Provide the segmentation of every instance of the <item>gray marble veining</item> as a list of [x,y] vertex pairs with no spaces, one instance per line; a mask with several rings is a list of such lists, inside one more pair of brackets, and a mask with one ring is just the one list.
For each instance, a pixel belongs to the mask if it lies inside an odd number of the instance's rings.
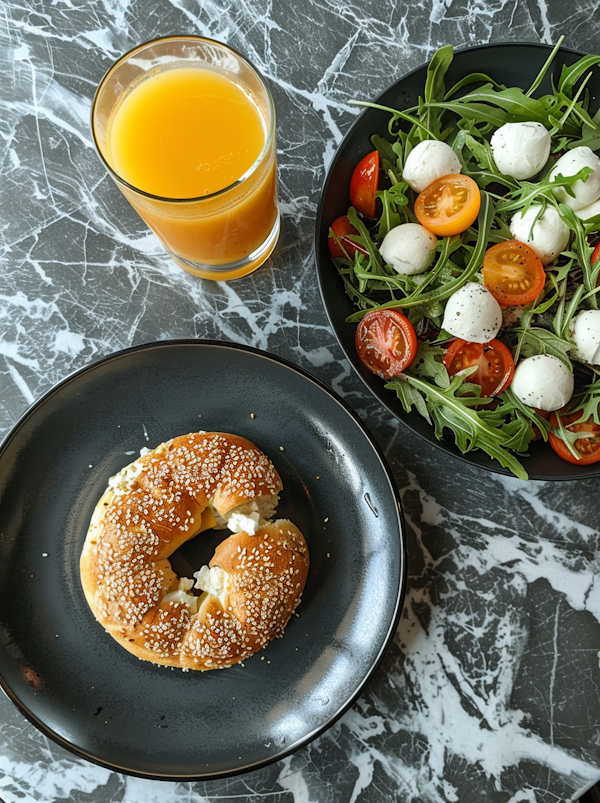
[[[281,803],[359,803],[394,800],[421,803],[514,803],[571,800],[600,778],[600,561],[600,498],[596,483],[529,483],[480,472],[435,450],[392,419],[366,392],[341,355],[320,301],[313,256],[314,218],[327,165],[357,112],[347,102],[354,97],[372,98],[407,71],[425,62],[440,44],[459,46],[510,40],[554,42],[563,34],[567,45],[595,53],[600,26],[596,2],[473,0],[397,3],[392,0],[277,2],[262,0],[144,2],[123,0],[5,0],[0,9],[0,433],[7,432],[29,405],[64,377],[99,357],[135,344],[176,337],[209,337],[248,344],[290,359],[328,383],[360,413],[385,451],[400,488],[409,529],[409,583],[404,613],[393,646],[366,692],[339,722],[312,744],[275,765],[239,778],[201,783],[163,783],[120,775],[75,757],[40,734],[2,694],[0,698],[0,796],[4,801],[152,803],[259,800]],[[115,58],[137,43],[174,32],[195,33],[226,41],[247,55],[269,79],[277,107],[282,233],[274,257],[254,275],[228,284],[203,282],[176,268],[112,183],[93,150],[88,124],[91,99],[97,83]]]

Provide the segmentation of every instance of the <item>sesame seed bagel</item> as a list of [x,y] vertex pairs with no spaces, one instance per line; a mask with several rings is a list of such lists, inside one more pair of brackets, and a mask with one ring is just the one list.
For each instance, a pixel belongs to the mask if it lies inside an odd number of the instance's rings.
[[[146,453],[113,477],[93,513],[80,561],[81,580],[86,598],[96,619],[123,647],[140,658],[157,664],[204,670],[222,668],[240,662],[281,634],[300,600],[308,572],[308,549],[301,533],[289,520],[268,521],[274,514],[282,484],[274,465],[255,445],[237,435],[201,432],[175,438]],[[210,528],[234,527],[230,522],[251,532],[235,532],[218,546],[210,563],[194,574],[201,596],[190,593],[194,580],[177,577],[168,559],[182,543]]]

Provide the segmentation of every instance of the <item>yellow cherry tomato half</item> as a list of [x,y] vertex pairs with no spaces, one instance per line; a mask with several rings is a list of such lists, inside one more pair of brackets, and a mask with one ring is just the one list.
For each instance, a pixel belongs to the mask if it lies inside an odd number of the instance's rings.
[[534,301],[543,289],[546,281],[546,272],[541,262],[533,250],[525,244],[516,240],[500,242],[489,248],[485,253],[482,273],[485,285],[501,306],[524,306]]
[[418,196],[415,202],[414,212],[420,224],[433,233],[441,237],[455,235],[463,232],[471,226],[476,219],[480,209],[481,197],[479,188],[473,179],[461,174],[451,174],[440,178],[430,184]]

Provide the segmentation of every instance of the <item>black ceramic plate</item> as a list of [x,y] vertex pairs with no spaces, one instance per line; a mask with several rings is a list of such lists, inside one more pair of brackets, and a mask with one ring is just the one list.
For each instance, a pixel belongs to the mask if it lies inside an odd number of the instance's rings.
[[[346,323],[347,316],[355,310],[332,263],[327,246],[327,234],[332,221],[346,212],[349,205],[348,190],[352,173],[360,158],[374,149],[369,139],[374,133],[386,137],[389,114],[375,109],[367,109],[358,119],[343,140],[329,168],[317,214],[316,237],[316,257],[321,293],[331,325],[346,356],[370,390],[390,412],[421,437],[448,453],[480,467],[504,474],[511,474],[479,449],[464,455],[456,448],[451,434],[441,442],[435,438],[432,427],[415,410],[407,415],[395,394],[384,387],[384,381],[367,370],[356,356],[354,345],[355,325]],[[476,47],[457,52],[446,78],[446,85],[450,86],[471,72],[482,72],[508,86],[529,87],[550,54],[551,47],[540,44],[507,44]],[[557,456],[546,443],[533,443],[530,456],[521,460],[532,479],[574,479],[580,477],[600,476],[600,463],[584,466],[571,465]],[[427,68],[425,64],[395,83],[378,98],[376,102],[389,107],[403,109],[416,105],[419,97],[423,95]],[[563,64],[571,64],[584,54],[561,48],[538,92],[542,94],[551,91],[550,76],[559,74]],[[600,96],[600,72],[596,70],[586,88],[592,97]]]
[[[355,700],[377,666],[396,629],[404,588],[404,531],[397,490],[380,451],[355,414],[320,382],[284,361],[252,349],[210,341],[183,340],[138,347],[108,357],[67,378],[32,407],[6,438],[0,450],[0,677],[5,692],[41,731],[81,756],[115,770],[160,779],[205,779],[253,769],[283,757],[323,732]],[[272,458],[285,484],[278,512],[294,521],[306,535],[312,563],[302,603],[282,637],[240,666],[205,673],[158,667],[127,654],[94,620],[80,587],[78,562],[91,514],[111,475],[138,456],[141,447],[153,447],[171,437],[200,429],[228,431],[248,437]],[[216,543],[227,534],[202,535],[180,550],[172,565],[181,572],[196,569],[211,557]]]

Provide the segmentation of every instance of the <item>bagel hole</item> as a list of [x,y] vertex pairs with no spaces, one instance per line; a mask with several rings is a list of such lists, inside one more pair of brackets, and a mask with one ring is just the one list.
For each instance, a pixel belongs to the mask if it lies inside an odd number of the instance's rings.
[[[210,529],[202,532],[179,547],[169,558],[172,570],[177,574],[178,578],[186,577],[194,580],[194,574],[204,565],[208,565],[214,554],[216,547],[232,533],[228,530],[218,530]],[[204,592],[199,589],[193,588],[187,593],[199,596]]]

